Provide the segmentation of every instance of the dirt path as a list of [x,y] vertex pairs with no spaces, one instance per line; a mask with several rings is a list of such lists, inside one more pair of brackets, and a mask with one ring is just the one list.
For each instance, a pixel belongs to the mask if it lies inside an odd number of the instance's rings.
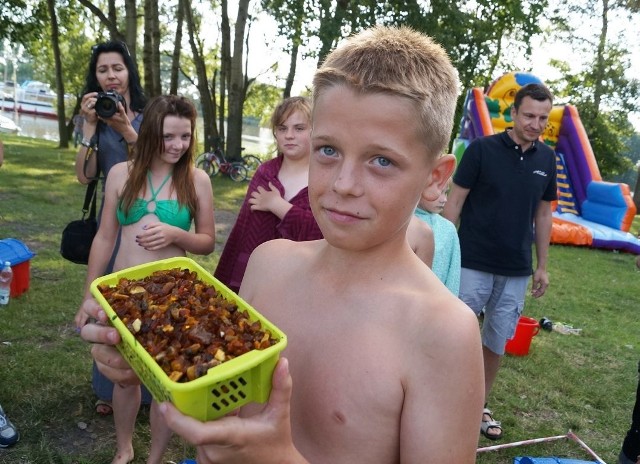
[[216,210],[214,214],[216,226],[216,249],[222,250],[226,242],[230,232],[232,228],[235,223],[237,216],[237,212],[233,212],[224,210]]

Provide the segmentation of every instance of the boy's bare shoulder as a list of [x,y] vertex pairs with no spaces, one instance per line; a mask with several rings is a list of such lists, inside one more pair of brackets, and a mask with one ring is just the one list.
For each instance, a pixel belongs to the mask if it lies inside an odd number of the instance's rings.
[[264,243],[255,248],[250,257],[243,278],[239,293],[246,301],[253,302],[257,295],[263,296],[286,289],[294,282],[299,281],[301,277],[308,274],[308,264],[312,257],[317,252],[315,242],[296,242],[285,239],[275,239]]
[[266,242],[255,248],[250,257],[243,281],[250,277],[251,272],[259,272],[262,276],[266,271],[277,269],[279,275],[285,273],[287,269],[298,267],[308,260],[311,255],[318,251],[314,244],[319,241],[309,242],[297,242],[286,239],[275,239]]
[[418,332],[431,335],[427,339],[437,339],[442,348],[460,343],[459,339],[463,338],[472,343],[476,342],[475,338],[479,331],[477,319],[472,310],[457,297],[448,290],[429,269],[410,269],[402,278],[407,282],[403,292],[404,297],[396,304],[396,310],[404,313],[406,323],[412,327]]
[[251,253],[250,262],[259,263],[266,261],[273,263],[280,263],[289,267],[291,262],[299,259],[303,259],[307,258],[318,251],[317,244],[318,241],[312,241],[298,242],[286,239],[274,239],[260,245]]

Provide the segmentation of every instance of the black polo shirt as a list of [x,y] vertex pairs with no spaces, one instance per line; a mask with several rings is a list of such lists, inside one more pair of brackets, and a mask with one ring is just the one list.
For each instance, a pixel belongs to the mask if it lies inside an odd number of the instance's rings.
[[506,132],[476,139],[466,149],[453,179],[457,185],[470,190],[461,211],[459,233],[461,248],[462,267],[505,276],[526,276],[532,274],[532,244],[534,239],[533,220],[540,200],[551,201],[557,199],[555,154],[552,149],[537,140],[524,154],[521,149]]

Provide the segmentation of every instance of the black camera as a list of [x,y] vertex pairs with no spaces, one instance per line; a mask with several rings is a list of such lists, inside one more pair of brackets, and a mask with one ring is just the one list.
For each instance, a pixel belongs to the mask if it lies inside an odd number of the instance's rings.
[[97,99],[95,105],[95,109],[98,116],[102,118],[109,118],[113,116],[118,110],[117,103],[120,102],[124,107],[126,112],[126,103],[124,98],[120,94],[115,91],[108,91],[106,92],[101,92],[97,94]]

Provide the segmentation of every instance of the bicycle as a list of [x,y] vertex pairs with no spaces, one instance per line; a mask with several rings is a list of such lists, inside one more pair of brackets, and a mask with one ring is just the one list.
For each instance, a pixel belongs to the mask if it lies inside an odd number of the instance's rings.
[[196,166],[202,169],[211,177],[215,176],[220,172],[229,176],[234,182],[240,182],[249,179],[249,172],[247,168],[243,163],[237,162],[231,162],[227,161],[222,152],[218,147],[212,152],[206,152],[200,155],[196,160]]
[[249,154],[242,156],[242,162],[228,162],[224,156],[223,145],[223,139],[220,137],[214,137],[213,142],[214,148],[212,152],[206,152],[198,156],[196,160],[196,166],[204,170],[211,178],[221,171],[229,175],[235,182],[250,179],[262,162],[257,156]]
[[[253,174],[262,163],[261,159],[254,155],[248,154],[242,156],[243,163],[247,168],[250,173]],[[244,147],[241,149],[244,150]]]

